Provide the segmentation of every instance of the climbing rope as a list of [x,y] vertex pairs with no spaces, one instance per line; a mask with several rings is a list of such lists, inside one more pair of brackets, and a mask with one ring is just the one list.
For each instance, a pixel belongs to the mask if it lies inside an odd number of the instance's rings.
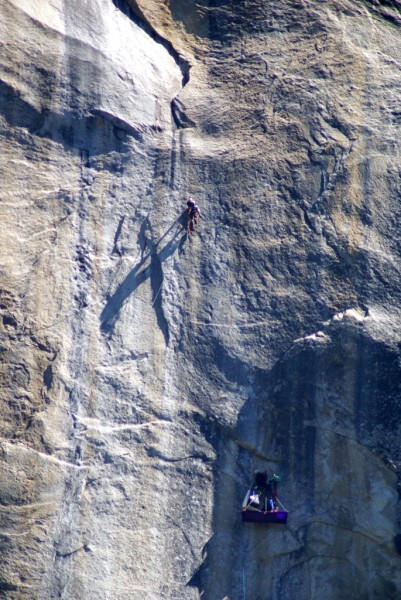
[[285,512],[289,512],[288,511],[283,505],[278,498],[276,498],[278,503],[282,508]]
[[152,307],[153,307],[155,303],[160,292],[164,282],[163,280],[156,295],[154,298],[153,302],[152,303]]

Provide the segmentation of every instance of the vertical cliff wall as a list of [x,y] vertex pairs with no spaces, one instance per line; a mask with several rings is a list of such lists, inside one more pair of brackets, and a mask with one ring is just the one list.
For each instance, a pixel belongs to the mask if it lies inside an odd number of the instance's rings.
[[[0,596],[13,600],[135,600],[140,599],[271,600],[388,600],[401,598],[401,538],[399,500],[401,378],[400,269],[401,228],[401,5],[396,1],[306,0],[170,1],[151,0],[0,0],[1,257]],[[255,468],[282,474],[281,499],[290,512],[287,526],[241,524],[240,505]],[[195,236],[186,236],[184,208],[189,193],[200,203],[204,218]]]

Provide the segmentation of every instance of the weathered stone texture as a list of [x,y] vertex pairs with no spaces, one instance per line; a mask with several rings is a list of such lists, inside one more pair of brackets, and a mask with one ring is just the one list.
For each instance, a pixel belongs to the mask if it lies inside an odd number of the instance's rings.
[[[1,373],[0,386],[0,596],[12,600],[148,600],[171,599],[244,600],[396,600],[401,598],[401,538],[399,500],[401,385],[401,262],[401,7],[399,1],[357,0],[199,0],[0,0],[1,279],[0,290]],[[255,468],[282,474],[281,497],[290,514],[287,526],[241,524],[240,505]],[[187,238],[184,211],[187,194],[195,196],[204,214],[198,233]]]

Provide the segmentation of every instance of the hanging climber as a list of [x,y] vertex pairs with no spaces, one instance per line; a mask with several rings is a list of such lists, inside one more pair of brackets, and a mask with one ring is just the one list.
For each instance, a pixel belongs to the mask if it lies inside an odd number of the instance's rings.
[[249,493],[249,506],[262,510],[263,506],[266,502],[265,500],[266,496],[267,477],[267,472],[266,471],[262,472],[255,472],[255,480]]
[[274,473],[270,478],[265,470],[262,472],[256,472],[253,484],[247,492],[242,505],[242,521],[253,523],[275,523],[284,524],[287,522],[288,512],[278,499],[277,490],[278,484],[281,480],[280,476]]
[[277,487],[278,482],[282,479],[279,475],[275,474],[270,478],[268,478],[267,471],[262,472],[256,472],[254,482],[249,493],[249,506],[260,510],[276,512],[278,510]]
[[275,473],[267,482],[266,487],[266,496],[268,500],[268,510],[273,511],[278,511],[277,496],[277,484],[281,481],[281,477]]
[[260,507],[261,490],[257,488],[253,488],[249,493],[248,506],[259,509]]
[[189,197],[187,204],[187,212],[188,216],[187,225],[187,233],[194,233],[195,227],[198,224],[201,217],[201,213],[198,205],[193,201],[192,197]]

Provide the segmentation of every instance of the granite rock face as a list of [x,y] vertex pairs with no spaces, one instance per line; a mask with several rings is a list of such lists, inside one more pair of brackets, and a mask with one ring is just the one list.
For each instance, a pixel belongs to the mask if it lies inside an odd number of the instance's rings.
[[[166,0],[0,0],[1,257],[0,314],[1,383],[0,462],[0,596],[12,600],[135,600],[140,599],[273,600],[401,599],[401,525],[399,476],[401,464],[401,226],[401,4],[396,0],[245,0]],[[281,499],[290,512],[287,526],[241,524],[240,507],[255,468],[282,474]],[[186,236],[185,201],[190,194],[200,203],[204,217],[196,235]]]

